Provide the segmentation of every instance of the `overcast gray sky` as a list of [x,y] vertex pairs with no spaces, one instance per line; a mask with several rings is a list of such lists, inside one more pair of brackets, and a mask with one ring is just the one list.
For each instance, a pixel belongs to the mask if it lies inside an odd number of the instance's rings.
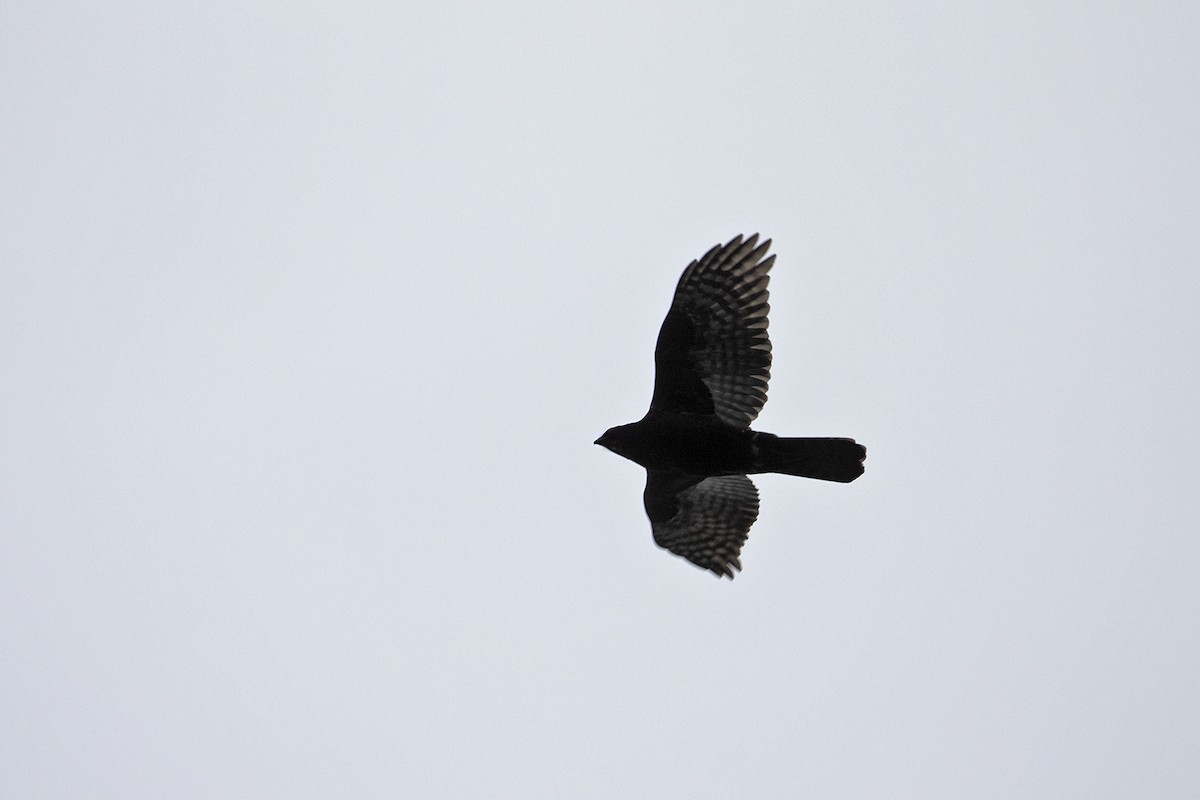
[[[633,3],[448,3],[4,3],[0,29],[0,795],[17,798],[601,797],[1188,798],[1200,797],[1200,420],[1200,232],[1200,14],[1191,3]],[[713,244],[756,231],[774,239],[772,395],[756,427],[786,435],[850,435],[869,446],[866,476],[847,486],[769,475],[738,580],[723,582],[654,546],[640,501],[644,472],[591,443],[606,427],[640,418],[651,396],[653,342],[681,269]]]

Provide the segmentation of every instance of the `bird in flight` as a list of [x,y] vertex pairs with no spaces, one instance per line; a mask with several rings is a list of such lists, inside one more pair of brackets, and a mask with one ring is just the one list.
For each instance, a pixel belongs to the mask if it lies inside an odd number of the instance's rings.
[[659,335],[655,353],[656,376],[650,409],[640,421],[608,429],[595,443],[646,468],[644,503],[656,544],[719,576],[732,577],[741,568],[740,551],[759,512],[758,492],[747,474],[778,473],[848,483],[863,474],[866,448],[849,438],[783,438],[748,428],[766,402],[772,349],[768,334],[768,282],[775,255],[766,256],[771,240],[758,244],[758,233],[744,240],[741,235],[714,247],[684,270]]

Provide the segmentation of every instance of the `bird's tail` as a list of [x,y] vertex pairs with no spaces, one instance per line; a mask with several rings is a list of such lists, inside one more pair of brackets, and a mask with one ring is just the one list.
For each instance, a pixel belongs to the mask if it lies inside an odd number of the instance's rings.
[[866,448],[849,438],[783,438],[770,435],[761,435],[756,442],[758,446],[758,461],[762,472],[772,472],[838,482],[848,483],[863,474]]

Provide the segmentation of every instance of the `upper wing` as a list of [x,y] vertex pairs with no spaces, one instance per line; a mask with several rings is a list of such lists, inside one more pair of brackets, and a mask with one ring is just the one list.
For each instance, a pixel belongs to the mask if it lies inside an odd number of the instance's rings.
[[754,484],[744,475],[720,476],[701,479],[676,472],[648,470],[644,501],[655,541],[658,545],[719,576],[734,577],[734,571],[741,569],[739,553],[759,512],[758,495]]
[[756,247],[757,233],[743,242],[741,234],[723,246],[717,245],[697,261],[693,261],[681,275],[671,307],[661,328],[656,349],[656,376],[651,408],[679,412],[710,413],[737,427],[747,428],[765,404],[771,363],[771,346],[768,334],[768,274],[775,257],[765,257],[771,240]]

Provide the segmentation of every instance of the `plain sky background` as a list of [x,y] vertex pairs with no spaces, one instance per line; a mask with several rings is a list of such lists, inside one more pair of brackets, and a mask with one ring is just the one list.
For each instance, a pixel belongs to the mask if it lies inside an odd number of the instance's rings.
[[[466,797],[1193,798],[1200,796],[1200,322],[1200,13],[1194,3],[464,3],[4,3],[0,23],[0,796],[16,798],[462,798]],[[644,472],[591,443],[606,427],[640,418],[651,396],[653,342],[682,268],[712,245],[755,230],[774,239],[771,398],[755,427],[786,435],[850,435],[869,446],[866,476],[849,486],[768,475],[738,580],[722,582],[655,547],[640,503]]]

